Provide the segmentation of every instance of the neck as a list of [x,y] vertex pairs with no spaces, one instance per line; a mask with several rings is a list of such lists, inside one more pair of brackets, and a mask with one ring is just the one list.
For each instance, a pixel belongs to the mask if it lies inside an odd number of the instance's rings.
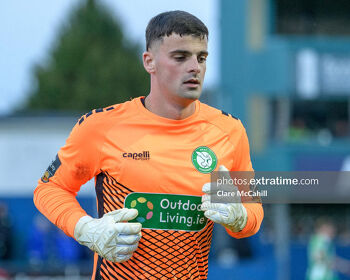
[[194,100],[191,100],[183,102],[168,101],[164,96],[156,96],[151,92],[145,99],[145,105],[146,109],[159,116],[170,119],[179,120],[184,119],[190,116],[195,112],[196,106]]

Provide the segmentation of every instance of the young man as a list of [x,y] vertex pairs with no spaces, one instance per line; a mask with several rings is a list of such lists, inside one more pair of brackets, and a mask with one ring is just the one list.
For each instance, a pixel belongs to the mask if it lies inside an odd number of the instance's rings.
[[[216,170],[252,170],[246,133],[240,121],[223,112],[199,102],[206,69],[208,30],[199,19],[184,11],[174,11],[160,14],[150,20],[146,30],[147,49],[143,56],[144,67],[151,77],[151,90],[146,98],[142,97],[120,104],[89,112],[78,121],[64,146],[39,182],[34,195],[35,204],[40,211],[67,234],[95,252],[93,279],[207,279],[208,258],[214,221],[222,224],[230,235],[238,239],[255,234],[259,229],[263,216],[262,206],[257,203],[231,203],[227,204],[211,203],[209,198],[210,190],[210,173]],[[95,176],[99,220],[86,215],[75,198],[80,186]]]

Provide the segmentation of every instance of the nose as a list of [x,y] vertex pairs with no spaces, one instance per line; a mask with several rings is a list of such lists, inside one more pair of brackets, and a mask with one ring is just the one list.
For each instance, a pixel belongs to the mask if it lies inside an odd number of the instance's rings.
[[191,73],[198,73],[196,74],[200,73],[201,69],[200,70],[200,65],[196,56],[193,56],[193,58],[192,56],[190,60],[189,58],[189,63],[188,72]]

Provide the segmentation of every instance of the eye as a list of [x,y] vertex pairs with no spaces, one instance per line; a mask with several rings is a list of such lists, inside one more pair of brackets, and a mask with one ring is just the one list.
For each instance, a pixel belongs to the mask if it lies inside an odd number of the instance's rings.
[[199,64],[200,63],[204,63],[206,61],[207,57],[205,56],[199,56],[198,59]]
[[177,61],[184,61],[186,57],[181,55],[182,56],[176,56],[173,58]]

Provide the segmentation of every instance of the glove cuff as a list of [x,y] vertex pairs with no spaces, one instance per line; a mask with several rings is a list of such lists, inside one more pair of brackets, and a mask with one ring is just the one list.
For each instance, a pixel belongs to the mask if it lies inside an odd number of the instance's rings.
[[79,243],[79,239],[83,233],[83,229],[86,224],[92,220],[93,220],[93,218],[87,215],[80,218],[75,226],[74,233],[74,237]]
[[240,213],[236,216],[240,217],[238,218],[231,224],[226,225],[226,228],[233,232],[238,232],[243,230],[247,223],[248,217],[248,216],[247,212],[245,208],[241,203],[240,206]]

